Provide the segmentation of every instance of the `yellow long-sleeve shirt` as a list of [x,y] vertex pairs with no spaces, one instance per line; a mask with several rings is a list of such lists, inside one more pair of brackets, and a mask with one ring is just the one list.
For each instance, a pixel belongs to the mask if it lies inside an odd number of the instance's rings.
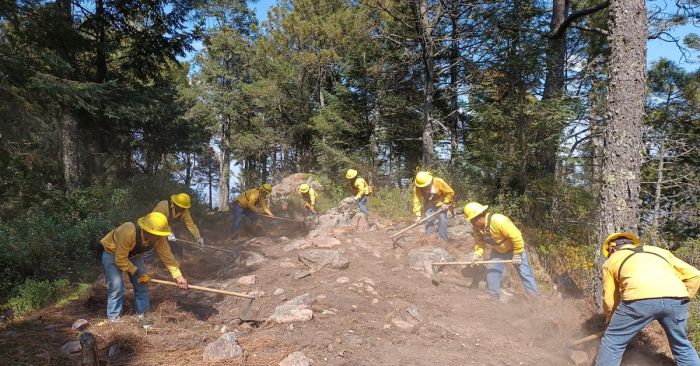
[[441,178],[434,177],[430,186],[430,190],[419,188],[414,185],[413,194],[413,212],[419,218],[422,214],[423,206],[431,205],[432,206],[439,207],[443,205],[448,205],[452,203],[454,198],[454,190]]
[[370,191],[369,185],[367,183],[363,178],[358,177],[355,180],[352,187],[356,198],[359,199],[363,197],[364,196],[369,195]]
[[168,221],[171,226],[175,223],[180,220],[185,224],[189,232],[193,235],[195,239],[200,239],[201,237],[200,231],[194,222],[188,209],[183,209],[180,214],[176,214],[172,203],[168,200],[164,200],[157,203],[152,212],[159,212],[165,215],[168,219]]
[[[679,298],[694,298],[700,286],[700,271],[694,267],[674,256],[670,251],[657,247],[645,245],[636,249],[631,245],[623,245],[621,249],[611,254],[602,267],[603,283],[603,304],[606,320],[609,320],[621,300],[630,301],[635,300],[666,297]],[[627,249],[635,249],[638,253]]]
[[301,193],[302,198],[305,202],[311,206],[311,209],[315,210],[315,206],[318,198],[318,194],[313,188],[309,187],[309,191],[306,193]]
[[488,244],[495,250],[500,253],[505,253],[511,251],[515,254],[523,253],[524,247],[524,241],[521,232],[512,222],[509,218],[501,214],[487,214],[486,219],[488,230],[479,230],[475,229],[472,234],[476,241],[475,250],[475,254],[483,255],[484,247]]
[[[136,246],[136,227],[134,223],[127,221],[105,235],[100,241],[105,251],[115,256],[115,263],[119,269],[132,275],[136,274],[137,268],[129,259],[129,255]],[[141,241],[144,247],[144,251],[154,247],[160,258],[171,274],[174,279],[182,275],[178,263],[172,254],[166,237],[161,237],[153,243],[146,241],[142,231],[142,236]]]
[[[256,213],[263,212],[268,215],[272,215],[271,211],[267,206],[264,198],[261,193],[259,188],[254,188],[248,190],[244,192],[236,198],[236,201],[241,207],[249,209]],[[260,208],[257,207],[259,204]]]

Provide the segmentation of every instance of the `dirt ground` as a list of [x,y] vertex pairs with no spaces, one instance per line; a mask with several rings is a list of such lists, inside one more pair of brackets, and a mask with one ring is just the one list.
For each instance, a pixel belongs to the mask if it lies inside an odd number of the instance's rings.
[[[81,299],[60,308],[48,308],[31,318],[0,325],[0,365],[53,365],[76,364],[77,360],[64,357],[59,349],[65,342],[75,340],[78,334],[70,329],[72,322],[80,318],[88,319],[92,325],[87,329],[96,336],[104,361],[110,346],[117,344],[121,352],[108,361],[108,365],[276,365],[291,352],[302,351],[318,365],[570,365],[568,342],[592,332],[591,306],[582,299],[563,299],[547,290],[538,302],[530,302],[522,294],[518,280],[513,281],[511,302],[498,305],[478,298],[484,288],[470,288],[469,272],[454,267],[440,272],[438,282],[432,281],[429,275],[409,267],[407,253],[415,247],[441,246],[457,257],[470,251],[471,247],[458,240],[442,243],[433,238],[425,238],[416,228],[400,248],[393,248],[389,235],[401,226],[384,223],[379,230],[362,232],[346,227],[332,227],[318,235],[336,238],[340,243],[329,249],[342,251],[349,260],[349,268],[341,270],[324,269],[299,279],[294,275],[307,269],[298,258],[299,250],[289,250],[290,243],[307,241],[305,230],[292,230],[284,224],[259,235],[234,241],[225,239],[227,226],[221,223],[203,228],[209,244],[235,250],[244,259],[249,251],[263,255],[264,261],[250,266],[237,262],[238,255],[187,248],[182,270],[190,283],[238,292],[256,292],[258,297],[243,322],[239,313],[248,300],[151,284],[153,329],[141,329],[132,313],[133,295],[129,290],[125,303],[127,315],[121,323],[105,323],[106,292],[102,280]],[[639,339],[626,355],[625,365],[672,365],[664,336],[647,336]],[[305,292],[316,298],[311,321],[280,324],[266,321],[276,306]],[[203,348],[223,334],[226,330],[237,332],[245,356],[235,361],[203,362]],[[594,341],[581,348],[592,361],[598,342]],[[245,275],[256,275],[254,285],[239,285],[237,279]],[[162,266],[156,266],[154,277],[170,280]],[[278,288],[284,290],[283,294],[273,295]]]

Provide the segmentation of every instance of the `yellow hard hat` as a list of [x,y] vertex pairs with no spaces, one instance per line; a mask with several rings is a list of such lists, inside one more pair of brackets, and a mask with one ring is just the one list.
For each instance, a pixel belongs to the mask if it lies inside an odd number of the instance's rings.
[[610,254],[610,248],[618,245],[614,242],[619,239],[628,239],[632,241],[634,247],[638,247],[640,244],[640,240],[638,236],[634,234],[626,232],[617,232],[608,236],[604,241],[601,248],[602,255],[606,258],[608,258]]
[[145,231],[152,234],[159,236],[167,236],[171,234],[171,230],[168,224],[167,217],[163,214],[159,212],[152,212],[142,217],[137,220],[138,225]]
[[464,213],[466,217],[467,220],[470,221],[484,212],[488,209],[488,205],[482,205],[479,203],[475,202],[471,202],[464,206]]
[[420,188],[426,187],[428,185],[432,182],[433,178],[432,174],[426,171],[421,171],[417,173],[417,174],[414,181],[415,186],[419,187]]
[[269,183],[265,183],[261,185],[261,188],[268,193],[270,193],[272,190],[272,185]]
[[301,193],[305,193],[309,192],[310,186],[306,183],[302,183],[299,188],[299,189]]
[[185,193],[178,193],[180,194],[171,195],[171,201],[176,205],[182,208],[190,208],[191,206],[191,201],[189,195]]
[[348,169],[345,175],[346,179],[352,179],[356,177],[358,173],[356,170],[352,169]]

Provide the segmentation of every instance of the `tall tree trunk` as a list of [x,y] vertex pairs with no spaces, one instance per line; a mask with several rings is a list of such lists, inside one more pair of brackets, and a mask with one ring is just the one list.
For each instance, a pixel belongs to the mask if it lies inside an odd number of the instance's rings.
[[454,166],[458,152],[458,144],[457,140],[459,117],[458,95],[459,85],[458,63],[459,57],[459,34],[458,30],[459,10],[459,1],[453,1],[450,17],[451,23],[451,36],[450,55],[449,59],[450,65],[450,111],[449,117],[450,139],[451,154],[450,155],[450,165]]
[[193,154],[191,153],[186,153],[185,156],[186,169],[185,171],[184,184],[188,187],[190,187],[192,179],[193,173]]
[[[552,99],[562,94],[564,90],[565,80],[566,50],[567,45],[566,38],[566,30],[557,37],[549,38],[546,56],[546,76],[542,100]],[[564,21],[568,12],[569,4],[569,0],[552,0],[552,15],[550,23],[550,32],[553,32],[559,28]]]
[[639,202],[642,136],[646,79],[647,16],[644,0],[610,0],[608,27],[610,35],[609,87],[606,118],[607,125],[605,129],[602,174],[602,186],[598,224],[598,232],[599,242],[612,232],[625,231],[636,233],[639,214]]
[[105,27],[105,21],[104,0],[95,0],[95,12],[97,25],[96,34],[96,42],[97,46],[95,63],[96,75],[96,83],[105,83],[107,71],[106,58],[106,50]]
[[368,117],[370,126],[372,127],[369,144],[371,157],[370,156],[371,166],[371,170],[369,173],[369,178],[371,183],[376,184],[376,179],[379,169],[379,163],[381,159],[380,153],[379,138],[381,129],[380,120],[380,114],[377,101],[376,100],[371,104]]
[[665,162],[664,156],[666,152],[666,138],[662,134],[658,152],[659,158],[657,166],[657,177],[655,185],[654,207],[653,212],[652,231],[653,229],[652,241],[652,245],[657,245],[657,239],[659,232],[659,221],[661,205],[662,189],[664,176]]
[[61,158],[63,169],[64,181],[68,190],[74,190],[79,188],[81,180],[80,157],[79,148],[78,121],[74,114],[65,107],[60,118],[60,124]]
[[230,143],[230,122],[228,117],[224,117],[221,126],[220,162],[219,205],[219,211],[229,211],[229,201],[230,179],[231,148]]
[[208,201],[209,209],[212,210],[213,208],[213,199],[212,195],[213,191],[213,178],[214,174],[212,170],[211,164],[208,164],[207,172],[208,188]]
[[433,26],[430,18],[428,0],[418,0],[418,14],[419,34],[421,38],[422,55],[424,66],[424,82],[423,105],[422,164],[425,167],[432,167],[434,159],[434,145],[432,136],[433,132],[432,116],[435,78],[434,61],[435,41],[433,35]]

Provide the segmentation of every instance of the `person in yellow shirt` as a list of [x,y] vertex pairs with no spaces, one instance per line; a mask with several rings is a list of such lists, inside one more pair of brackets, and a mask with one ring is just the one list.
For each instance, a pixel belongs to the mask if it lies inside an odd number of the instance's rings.
[[306,183],[302,183],[299,188],[300,193],[303,200],[305,209],[306,209],[314,215],[317,215],[315,208],[316,203],[318,198],[318,194],[310,185]]
[[108,283],[107,316],[110,321],[116,321],[121,316],[123,299],[125,290],[122,273],[127,273],[134,289],[135,297],[135,311],[142,320],[150,305],[149,291],[147,285],[150,280],[150,276],[146,272],[142,254],[153,247],[162,261],[181,288],[187,289],[188,284],[181,272],[178,263],[171,252],[166,238],[171,232],[166,216],[156,211],[138,219],[136,224],[129,222],[124,223],[108,233],[100,240],[103,250],[101,257],[102,264],[105,272],[105,278]]
[[260,186],[246,191],[237,197],[232,208],[234,218],[231,228],[231,238],[234,239],[237,237],[238,231],[244,216],[248,218],[251,222],[255,222],[257,219],[257,215],[262,214],[274,217],[274,216],[266,204],[266,199],[273,189],[270,183],[265,183]]
[[670,251],[657,247],[640,244],[640,240],[634,233],[620,232],[609,235],[602,244],[602,253],[606,260],[602,266],[603,288],[603,305],[606,321],[608,325],[602,338],[596,361],[596,366],[619,366],[627,345],[633,337],[655,319],[659,322],[666,334],[677,365],[700,365],[700,358],[687,336],[688,305],[700,286],[700,271],[687,263],[674,256]]
[[[442,211],[438,214],[438,233],[441,240],[447,240],[447,233],[448,225],[447,212],[454,199],[454,190],[442,179],[437,177],[433,177],[431,173],[424,171],[417,172],[414,182],[413,197],[413,211],[416,216],[416,223],[422,219],[422,215],[429,216],[438,210]],[[430,220],[425,224],[426,234],[432,234],[434,227],[434,220]]]
[[358,172],[353,169],[348,169],[345,176],[348,181],[350,185],[351,190],[353,194],[353,198],[358,204],[360,212],[364,214],[368,214],[367,203],[368,199],[371,189],[367,183],[364,179],[358,176]]
[[[180,222],[184,223],[188,230],[193,236],[202,249],[204,245],[204,240],[201,235],[199,230],[192,218],[189,209],[191,206],[191,198],[185,193],[171,195],[170,200],[163,200],[157,203],[152,212],[159,212],[163,214],[168,218],[168,222],[171,227]],[[184,248],[182,244],[178,243],[175,234],[171,233],[168,237],[171,249],[177,258],[182,259],[184,254]],[[151,250],[143,255],[147,264],[151,262],[153,255],[153,250]]]
[[[528,257],[524,247],[524,241],[521,233],[508,217],[501,214],[487,212],[488,206],[482,205],[476,202],[469,202],[464,209],[466,220],[471,222],[473,229],[472,234],[475,240],[475,249],[471,257],[471,261],[483,260],[484,249],[487,245],[491,247],[490,260],[512,260],[526,291],[530,297],[535,298],[539,296],[538,288],[530,267]],[[487,291],[493,301],[499,301],[501,293],[501,283],[506,264],[501,263],[487,265]]]

